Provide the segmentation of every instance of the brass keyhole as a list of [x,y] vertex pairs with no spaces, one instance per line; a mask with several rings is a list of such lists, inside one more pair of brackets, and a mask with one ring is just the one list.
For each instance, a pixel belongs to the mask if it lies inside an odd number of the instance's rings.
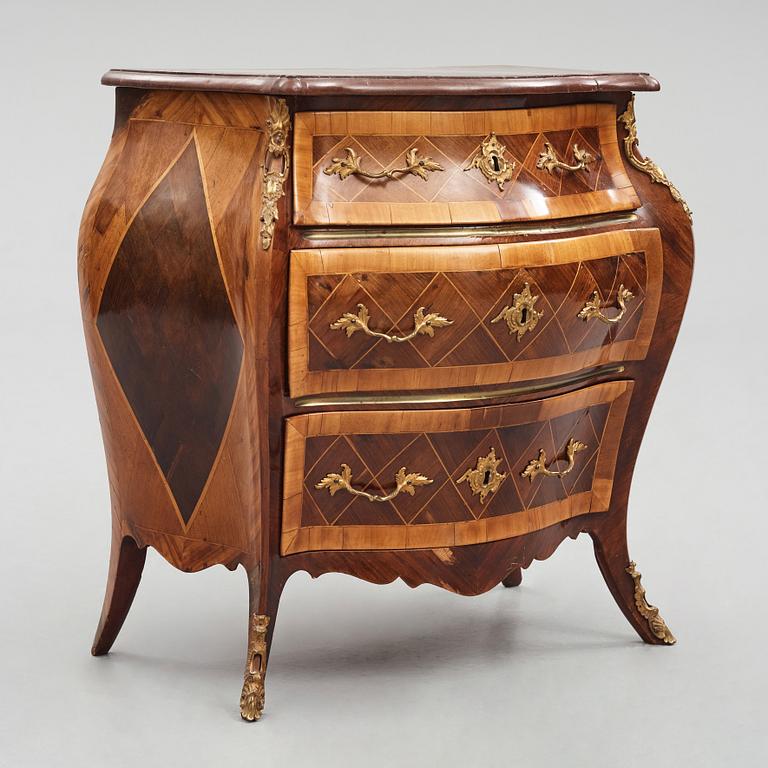
[[487,486],[490,482],[492,474],[489,470],[486,470],[483,477],[483,485]]
[[524,306],[521,310],[520,317],[520,321],[523,326],[527,322],[528,312],[528,308]]
[[491,155],[491,162],[493,166],[493,168],[495,172],[499,172],[500,168],[500,166],[499,159],[497,155]]

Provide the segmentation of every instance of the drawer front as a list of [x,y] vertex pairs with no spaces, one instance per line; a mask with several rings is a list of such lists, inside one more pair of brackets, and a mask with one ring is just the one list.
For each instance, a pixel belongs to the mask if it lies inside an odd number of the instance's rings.
[[291,259],[289,323],[289,375],[291,396],[362,391],[405,391],[501,384],[569,374],[592,366],[645,357],[659,310],[662,281],[662,247],[657,229],[605,233],[570,239],[504,245],[374,249],[340,249],[293,251]]
[[641,204],[627,176],[618,145],[615,106],[606,104],[586,104],[535,109],[462,112],[347,112],[297,113],[294,143],[294,223],[301,225],[388,225],[481,223],[558,218],[633,209]]
[[614,381],[556,397],[515,405],[450,410],[318,413],[287,418],[281,551],[283,555],[304,551],[439,548],[495,541],[535,531],[578,515],[608,511],[617,453],[633,383]]

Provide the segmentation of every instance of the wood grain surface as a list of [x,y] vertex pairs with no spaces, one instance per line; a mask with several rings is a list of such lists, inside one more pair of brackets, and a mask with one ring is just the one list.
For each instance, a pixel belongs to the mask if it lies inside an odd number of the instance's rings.
[[[656,229],[633,229],[550,241],[479,246],[301,250],[292,252],[289,315],[289,375],[291,396],[341,392],[415,390],[481,386],[552,377],[600,365],[645,357],[660,305],[663,262],[660,236]],[[414,313],[422,306],[451,320],[452,325],[436,329],[433,336],[421,335],[406,343],[392,344],[359,331],[350,336],[330,326],[346,312],[356,313],[359,303],[368,307],[375,330],[403,336],[414,327]],[[538,298],[535,307],[543,315],[534,329],[518,340],[503,322],[491,322],[527,283]],[[597,290],[608,315],[615,314],[616,295],[622,284],[635,294],[624,320],[614,325],[578,318],[579,312]]]
[[[294,222],[299,225],[341,225],[460,224],[557,218],[630,210],[640,205],[626,172],[617,142],[615,108],[609,104],[582,104],[533,110],[506,110],[463,112],[343,112],[299,113],[296,117],[294,149]],[[376,172],[404,166],[406,151],[411,148],[439,163],[443,170],[429,173],[425,180],[409,173],[395,178],[373,179],[328,175],[325,171],[336,157],[343,157],[348,146],[364,159],[366,170]],[[502,190],[469,164],[491,131],[506,148],[505,159],[515,163],[514,174]],[[560,159],[572,164],[575,144],[595,157],[588,170],[551,173],[536,166],[547,141],[554,147]]]
[[[297,80],[280,83],[270,75],[206,76],[157,73],[120,74],[113,139],[82,216],[78,260],[84,327],[107,457],[113,524],[109,578],[93,653],[106,653],[118,634],[140,581],[146,547],[153,546],[173,565],[189,572],[219,564],[246,567],[249,583],[249,615],[270,617],[265,642],[269,648],[282,589],[293,572],[346,573],[379,584],[401,578],[411,586],[428,583],[466,595],[481,594],[502,582],[519,583],[519,569],[550,556],[564,539],[589,533],[608,589],[638,634],[648,643],[663,643],[637,605],[626,536],[629,491],[643,434],[682,320],[694,264],[690,219],[665,187],[623,161],[618,151],[627,132],[614,124],[638,81],[616,75],[601,91],[597,74],[579,91],[579,75],[498,83],[488,73],[456,83],[449,78],[386,90],[382,79],[361,95],[359,80],[319,78],[299,94]],[[575,141],[573,130],[610,166],[610,187],[542,194],[552,226],[483,232],[416,225],[403,234],[388,226],[369,233],[358,227],[297,227],[289,177],[270,250],[260,246],[259,223],[271,97],[245,91],[283,87],[296,133],[303,114],[350,113],[342,135],[368,123],[395,131],[380,115],[408,112],[423,125],[414,137],[439,137],[448,112],[449,136],[482,137],[488,125],[463,116],[479,112],[501,116],[507,136],[546,131],[553,115],[565,115],[564,150]],[[313,497],[316,472],[333,472],[347,456],[357,478],[390,490],[396,457],[432,462],[425,472],[440,471],[459,496],[450,503],[399,508],[398,523],[351,507],[329,522]],[[415,304],[447,299],[457,334],[403,361],[370,348],[353,359],[345,346],[325,358],[307,342],[312,328],[326,346],[335,344],[321,313],[349,312],[359,290],[376,299],[370,316],[377,329],[404,331]],[[539,485],[535,494],[511,476],[541,448],[559,457],[569,430],[600,446],[597,455],[584,453],[586,473]],[[502,324],[482,324],[529,277],[546,311],[521,354]],[[355,392],[364,386],[387,396],[429,391],[443,398],[444,406],[380,402],[373,406],[302,404],[295,399],[299,392]],[[616,282],[628,282],[637,299],[624,324],[608,330],[572,319],[583,291],[597,290],[607,311],[614,311]],[[508,477],[479,513],[454,471],[465,471],[494,446]],[[443,222],[476,220],[476,209],[502,220],[500,202],[461,196],[456,218],[437,216]],[[470,397],[486,376],[501,390],[511,381],[522,385],[488,402],[448,402],[455,391]],[[295,136],[295,158],[310,158],[297,170],[296,189],[306,191],[316,146]],[[370,549],[372,541],[390,526],[394,549]],[[549,315],[562,326],[565,349],[543,325]],[[486,345],[460,345],[480,332],[489,337]],[[547,424],[546,441],[522,431]],[[523,200],[519,215],[536,218],[538,212]],[[571,296],[576,274],[592,276]],[[156,90],[137,89],[143,78],[159,83]],[[369,200],[358,205],[395,205],[397,201]],[[427,440],[440,443],[440,450],[424,451]],[[578,431],[589,423],[597,441]],[[506,505],[511,488],[521,503]],[[437,472],[428,492],[440,492]],[[488,312],[489,294],[502,288]],[[615,358],[619,367],[598,367]],[[202,375],[195,385],[189,367]]]

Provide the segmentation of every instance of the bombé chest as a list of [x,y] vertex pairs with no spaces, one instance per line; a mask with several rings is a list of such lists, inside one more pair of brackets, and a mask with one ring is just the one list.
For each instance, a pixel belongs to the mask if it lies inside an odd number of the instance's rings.
[[301,75],[110,71],[103,82],[117,86],[116,128],[83,217],[78,264],[84,323],[107,455],[113,506],[112,569],[94,653],[107,653],[123,622],[140,577],[147,545],[183,570],[243,565],[249,575],[251,610],[248,658],[240,711],[247,720],[261,716],[267,659],[279,597],[286,580],[296,570],[344,572],[374,582],[432,583],[466,595],[520,583],[520,570],[583,531],[593,538],[599,566],[619,606],[645,642],[667,644],[675,640],[646,596],[626,547],[626,511],[632,471],[647,420],[680,324],[691,277],[693,249],[689,209],[662,169],[638,150],[633,93],[659,89],[648,75],[500,69],[441,72]]

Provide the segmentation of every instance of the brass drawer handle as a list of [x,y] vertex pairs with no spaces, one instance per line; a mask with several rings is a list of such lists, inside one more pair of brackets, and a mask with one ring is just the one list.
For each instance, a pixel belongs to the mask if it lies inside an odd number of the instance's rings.
[[[572,438],[568,442],[566,449],[566,458],[568,462],[568,466],[561,470],[553,470],[547,467],[547,457],[544,449],[540,449],[538,458],[531,460],[521,474],[522,477],[526,477],[531,481],[540,474],[550,477],[561,477],[572,471],[574,467],[576,453],[584,450],[589,446]],[[560,460],[561,459],[553,459],[549,466]]]
[[587,169],[590,164],[594,162],[595,158],[588,152],[579,148],[578,144],[573,144],[573,153],[576,164],[570,165],[557,159],[555,151],[551,143],[545,141],[545,150],[541,152],[537,161],[536,167],[541,170],[545,170],[551,174],[557,169],[567,172],[574,172]]
[[352,147],[346,147],[344,152],[348,155],[344,158],[333,158],[331,164],[322,170],[327,176],[338,175],[342,181],[351,175],[373,179],[380,179],[385,178],[394,179],[398,176],[411,174],[418,176],[426,181],[429,173],[435,171],[444,171],[444,168],[430,157],[419,157],[418,148],[411,148],[406,154],[406,167],[373,173],[363,170],[361,166],[362,159]]
[[609,318],[601,310],[601,304],[598,291],[594,292],[592,297],[578,313],[578,318],[588,321],[589,319],[596,318],[602,322],[608,324],[616,324],[624,317],[626,310],[626,302],[634,298],[634,295],[622,284],[619,288],[616,302],[619,312],[616,316]]
[[405,467],[400,468],[395,475],[396,489],[390,493],[384,496],[370,493],[356,489],[352,485],[352,470],[347,464],[341,464],[341,473],[328,473],[320,482],[315,485],[315,489],[327,489],[332,497],[338,490],[343,490],[353,495],[362,497],[371,502],[388,502],[403,492],[413,496],[415,492],[415,487],[431,484],[433,480],[417,473],[407,473]]
[[414,329],[406,335],[400,336],[373,330],[369,327],[370,314],[365,304],[357,304],[358,314],[346,313],[337,320],[329,325],[332,330],[344,330],[348,338],[352,336],[358,330],[369,336],[383,339],[390,343],[395,342],[402,343],[410,340],[420,335],[434,336],[434,329],[452,325],[454,322],[436,313],[425,314],[425,307],[420,307],[414,315]]

